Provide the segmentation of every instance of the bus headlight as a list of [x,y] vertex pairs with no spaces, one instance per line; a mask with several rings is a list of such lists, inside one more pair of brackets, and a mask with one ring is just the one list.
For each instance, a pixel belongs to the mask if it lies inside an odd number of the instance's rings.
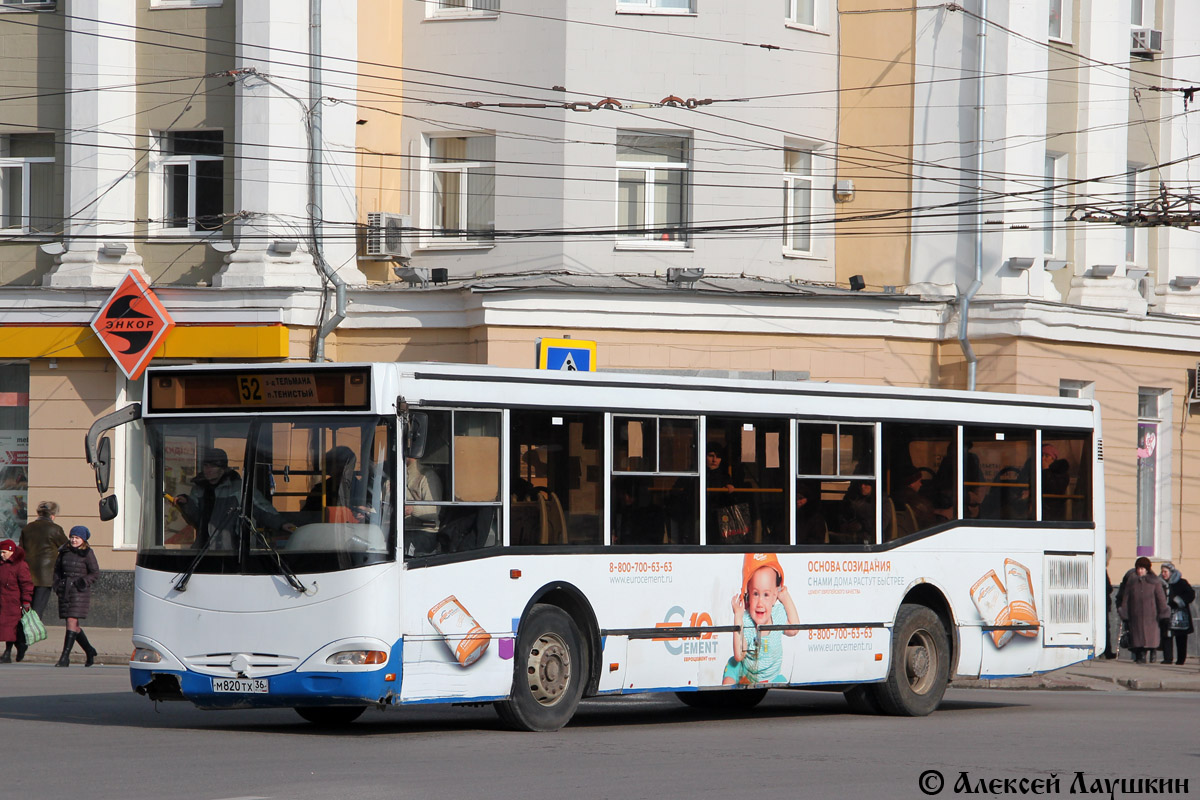
[[138,646],[134,649],[131,655],[130,661],[138,663],[158,663],[162,661],[162,656],[155,650],[151,648]]
[[349,650],[335,653],[327,657],[326,664],[341,666],[350,666],[383,664],[387,662],[387,655],[384,651],[364,650]]

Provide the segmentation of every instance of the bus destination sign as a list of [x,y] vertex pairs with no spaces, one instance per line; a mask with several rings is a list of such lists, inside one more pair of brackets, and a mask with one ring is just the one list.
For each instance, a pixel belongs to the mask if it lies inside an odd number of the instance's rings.
[[315,378],[312,373],[263,373],[251,375],[237,375],[239,399],[243,405],[292,406],[306,406],[315,404],[318,398]]

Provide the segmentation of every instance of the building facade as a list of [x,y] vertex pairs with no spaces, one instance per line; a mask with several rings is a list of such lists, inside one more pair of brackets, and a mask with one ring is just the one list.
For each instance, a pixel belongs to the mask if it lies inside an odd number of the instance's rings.
[[1096,396],[1104,406],[1109,531],[1118,566],[1144,553],[1197,573],[1191,412],[1200,257],[1187,229],[1118,225],[1158,196],[1187,197],[1193,130],[1185,58],[1200,52],[1194,9],[1180,0],[982,0],[933,7],[910,0],[794,0],[764,8],[719,0],[502,1],[266,0],[104,0],[1,1],[0,115],[0,453],[14,469],[4,491],[11,527],[42,498],[62,503],[61,523],[93,525],[103,568],[116,574],[132,569],[138,519],[96,522],[92,474],[79,456],[81,435],[96,417],[138,396],[87,326],[126,272],[140,271],[178,323],[154,363],[261,360],[452,361],[533,367],[539,337],[595,339],[601,368],[795,375],[821,380]]

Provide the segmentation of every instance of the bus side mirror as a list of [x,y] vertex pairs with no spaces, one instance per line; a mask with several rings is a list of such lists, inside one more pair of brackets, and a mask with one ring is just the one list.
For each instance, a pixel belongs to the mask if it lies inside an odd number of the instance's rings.
[[111,438],[106,437],[99,439],[95,460],[92,465],[95,472],[96,485],[99,493],[103,494],[110,488],[111,468]]
[[429,416],[423,412],[409,413],[405,430],[405,457],[419,459],[424,456],[427,440]]
[[118,503],[116,495],[110,495],[103,498],[99,503],[99,517],[101,521],[109,521],[115,518],[118,513]]

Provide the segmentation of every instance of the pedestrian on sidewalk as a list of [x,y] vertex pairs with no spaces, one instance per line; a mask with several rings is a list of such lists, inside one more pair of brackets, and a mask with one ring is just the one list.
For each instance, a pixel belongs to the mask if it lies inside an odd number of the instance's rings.
[[1106,608],[1105,631],[1105,650],[1102,656],[1106,659],[1116,659],[1117,653],[1113,646],[1114,612],[1113,586],[1107,570],[1112,558],[1112,546],[1106,546],[1106,592],[1105,596]]
[[46,606],[52,591],[54,565],[60,548],[67,544],[68,540],[64,530],[53,521],[59,512],[58,504],[51,501],[41,501],[37,507],[37,518],[22,529],[20,536],[20,546],[24,549],[27,562],[31,572],[34,585],[32,607],[41,619],[45,619]]
[[86,617],[90,609],[90,591],[92,583],[100,575],[96,557],[88,542],[91,534],[87,527],[80,525],[71,528],[68,543],[61,548],[54,569],[54,588],[59,600],[59,616],[67,622],[63,650],[55,667],[69,667],[71,652],[75,643],[79,643],[86,656],[85,667],[93,666],[97,652],[90,644],[78,621]]
[[1147,654],[1160,646],[1160,620],[1170,617],[1163,583],[1159,576],[1152,573],[1150,560],[1143,556],[1136,560],[1134,570],[1135,574],[1127,580],[1118,613],[1126,623],[1130,636],[1130,646],[1136,663],[1147,663]]
[[1172,664],[1172,650],[1176,655],[1175,665],[1184,665],[1186,658],[1188,636],[1194,629],[1189,606],[1195,599],[1195,592],[1189,582],[1185,580],[1172,562],[1164,562],[1161,566],[1161,577],[1167,584],[1166,593],[1170,615],[1161,625],[1161,646],[1164,664]]
[[24,611],[30,608],[33,591],[33,583],[23,549],[10,539],[0,541],[0,640],[4,640],[5,646],[0,663],[12,663],[11,651],[15,642],[17,649],[16,661],[22,661],[27,648],[19,630],[21,617]]

